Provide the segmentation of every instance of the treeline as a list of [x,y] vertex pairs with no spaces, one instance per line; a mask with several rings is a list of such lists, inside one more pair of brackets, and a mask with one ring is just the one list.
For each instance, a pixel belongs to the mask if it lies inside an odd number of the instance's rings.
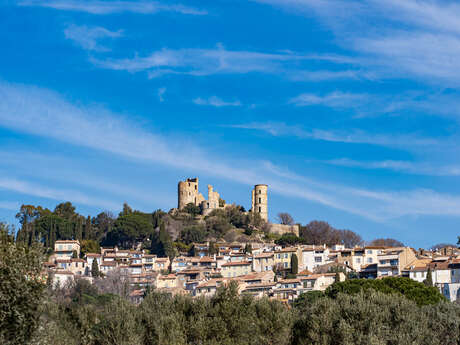
[[[82,255],[88,252],[99,252],[100,246],[145,249],[154,254],[171,257],[184,252],[191,252],[192,242],[217,241],[224,240],[230,242],[235,241],[246,242],[262,240],[275,240],[277,244],[286,245],[304,244],[329,245],[342,244],[348,247],[365,244],[360,235],[350,230],[335,229],[325,221],[313,221],[303,226],[299,223],[300,237],[289,234],[281,236],[269,233],[269,225],[258,214],[248,213],[242,206],[229,205],[224,209],[215,210],[205,217],[197,217],[201,210],[192,204],[187,205],[181,212],[166,212],[159,210],[149,213],[134,210],[125,203],[121,212],[116,216],[106,210],[93,217],[79,214],[70,202],[59,203],[53,210],[40,206],[22,205],[16,216],[21,225],[15,237],[18,242],[30,245],[35,242],[42,243],[49,253],[53,251],[55,240],[78,239],[82,245]],[[392,239],[379,239],[367,244],[376,245],[396,246],[404,244]],[[282,223],[293,224],[293,218],[288,214],[283,212]]]

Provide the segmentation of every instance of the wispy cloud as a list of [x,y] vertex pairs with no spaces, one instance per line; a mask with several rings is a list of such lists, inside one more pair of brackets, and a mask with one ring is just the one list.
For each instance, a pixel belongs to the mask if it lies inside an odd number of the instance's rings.
[[346,158],[340,158],[342,159],[337,159],[325,161],[323,163],[339,166],[364,169],[370,169],[374,170],[381,169],[420,175],[441,176],[460,176],[460,165],[444,165],[439,163],[427,162],[418,162],[394,160],[372,161],[359,161]]
[[219,43],[216,48],[208,49],[163,49],[155,51],[147,56],[136,56],[132,58],[118,59],[105,59],[91,58],[90,61],[97,67],[108,69],[133,72],[147,71],[150,78],[157,78],[169,74],[182,74],[196,76],[204,76],[218,74],[244,74],[254,72],[284,75],[288,78],[300,80],[320,80],[341,79],[353,72],[342,71],[330,72],[326,70],[315,72],[303,71],[299,63],[312,60],[330,62],[334,64],[350,63],[349,59],[345,59],[339,56],[324,56],[301,54],[288,51],[271,53],[267,52],[228,50]]
[[421,79],[429,83],[436,83],[458,85],[460,81],[460,61],[456,58],[459,54],[460,26],[458,19],[460,15],[460,4],[450,1],[424,0],[408,0],[404,1],[394,0],[385,1],[371,0],[366,1],[344,0],[255,0],[256,2],[268,4],[285,9],[293,13],[308,16],[315,15],[322,19],[334,32],[343,46],[361,53],[357,58],[362,66],[378,74],[380,78],[395,77],[408,77]]
[[176,12],[191,15],[205,15],[208,13],[204,10],[198,9],[180,4],[166,4],[156,1],[115,1],[85,0],[23,0],[18,3],[21,6],[31,6],[51,8],[58,10],[84,12],[96,15],[105,15],[117,13],[127,12],[143,14],[151,14],[159,12]]
[[438,139],[422,137],[412,134],[399,135],[393,134],[392,135],[366,132],[358,129],[352,129],[345,131],[340,131],[317,129],[312,129],[308,130],[299,125],[289,125],[283,122],[269,122],[261,123],[256,122],[252,123],[229,125],[227,127],[237,128],[260,131],[264,132],[277,137],[295,137],[301,139],[308,139],[356,144],[368,144],[391,147],[403,147],[407,148],[414,147],[421,147],[444,146],[448,145],[453,147],[456,145],[454,140],[451,142],[447,140],[440,142]]
[[236,106],[240,106],[242,105],[240,101],[239,100],[231,101],[225,101],[222,99],[216,96],[212,96],[206,99],[199,97],[193,100],[193,103],[200,105],[210,106],[219,107]]
[[168,49],[164,49],[157,51],[146,57],[135,57],[131,59],[110,59],[102,60],[92,59],[93,63],[100,67],[116,70],[125,70],[130,72],[134,72],[146,70],[152,70],[152,73],[181,73],[195,75],[206,75],[220,73],[270,72],[281,68],[283,62],[298,60],[305,58],[291,53],[275,54],[263,53],[247,51],[235,51],[227,50],[220,45],[215,49],[180,49],[176,50]]
[[67,27],[64,31],[65,37],[73,41],[82,48],[86,50],[101,52],[111,51],[110,49],[100,44],[100,40],[111,38],[111,39],[121,37],[122,35],[122,30],[115,31],[111,31],[105,28],[101,27],[89,27],[84,25],[80,26],[72,24]]
[[103,207],[110,210],[115,210],[119,209],[120,205],[108,200],[100,199],[96,198],[92,195],[87,195],[76,190],[57,189],[26,181],[19,180],[15,178],[1,177],[0,180],[0,189],[8,190],[27,195],[51,199],[61,201],[65,201],[71,198],[73,202],[91,206]]
[[353,107],[360,102],[367,101],[368,96],[364,94],[359,94],[347,93],[336,91],[325,95],[319,95],[308,93],[300,94],[300,95],[289,100],[289,103],[294,104],[298,106],[302,106],[321,105],[334,108]]
[[164,87],[162,87],[157,90],[157,92],[158,98],[160,102],[163,102],[164,100],[164,95],[166,91],[166,88]]
[[[110,153],[121,157],[155,165],[159,164],[196,174],[201,173],[240,183],[249,187],[256,183],[264,182],[270,185],[270,189],[275,193],[316,203],[378,221],[409,215],[443,215],[460,216],[460,197],[423,189],[394,192],[354,188],[336,183],[300,176],[280,168],[266,169],[266,163],[252,160],[249,156],[246,161],[227,161],[222,153],[215,157],[193,143],[183,139],[162,137],[135,125],[132,120],[126,121],[120,116],[100,107],[90,106],[76,106],[55,93],[39,88],[0,82],[0,126],[16,131],[49,138],[79,146]],[[18,192],[56,199],[70,199],[82,203],[100,205],[105,204],[107,208],[119,206],[105,200],[98,200],[73,190],[57,190],[32,183],[3,176],[0,180],[0,188],[7,188]]]

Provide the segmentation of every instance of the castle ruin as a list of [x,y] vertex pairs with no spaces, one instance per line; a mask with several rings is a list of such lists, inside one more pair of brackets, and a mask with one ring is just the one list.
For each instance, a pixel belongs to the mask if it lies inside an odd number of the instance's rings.
[[[226,207],[218,192],[213,190],[213,186],[208,185],[208,197],[207,201],[199,191],[199,182],[198,178],[188,178],[184,181],[180,181],[178,184],[178,209],[181,210],[188,204],[192,204],[200,208],[203,215],[207,215],[213,210]],[[252,193],[252,197],[251,212],[260,214],[261,218],[268,222],[268,186],[265,184],[259,184],[254,186]]]

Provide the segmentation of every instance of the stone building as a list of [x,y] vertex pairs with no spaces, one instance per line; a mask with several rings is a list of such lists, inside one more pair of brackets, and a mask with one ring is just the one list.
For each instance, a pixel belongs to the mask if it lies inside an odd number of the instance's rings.
[[206,200],[203,195],[199,191],[199,183],[198,178],[189,178],[184,181],[180,181],[178,185],[178,210],[183,209],[187,204],[191,203],[201,208],[202,214],[206,215],[212,211],[212,210],[224,207],[221,203],[219,193],[212,188],[214,187],[208,184],[208,199]]
[[268,222],[268,186],[265,184],[257,184],[252,191],[252,203],[251,212],[260,214],[261,218]]
[[[208,185],[208,196],[207,200],[199,191],[199,182],[198,178],[188,178],[184,181],[180,181],[178,184],[178,209],[180,210],[190,203],[201,208],[201,214],[206,215],[216,209],[223,208],[226,206],[220,196],[218,192],[214,190],[213,186]],[[259,184],[254,186],[252,193],[252,203],[251,212],[260,214],[261,218],[268,222],[268,194],[267,196],[268,186],[265,184]],[[285,232],[292,232],[291,227],[289,230],[285,228]]]

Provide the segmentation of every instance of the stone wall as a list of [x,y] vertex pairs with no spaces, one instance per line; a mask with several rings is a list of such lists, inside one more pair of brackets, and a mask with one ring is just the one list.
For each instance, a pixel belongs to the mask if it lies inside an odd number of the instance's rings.
[[299,226],[298,224],[294,225],[273,224],[272,224],[270,224],[270,233],[273,233],[281,235],[288,233],[292,233],[296,235],[297,236],[299,236]]

